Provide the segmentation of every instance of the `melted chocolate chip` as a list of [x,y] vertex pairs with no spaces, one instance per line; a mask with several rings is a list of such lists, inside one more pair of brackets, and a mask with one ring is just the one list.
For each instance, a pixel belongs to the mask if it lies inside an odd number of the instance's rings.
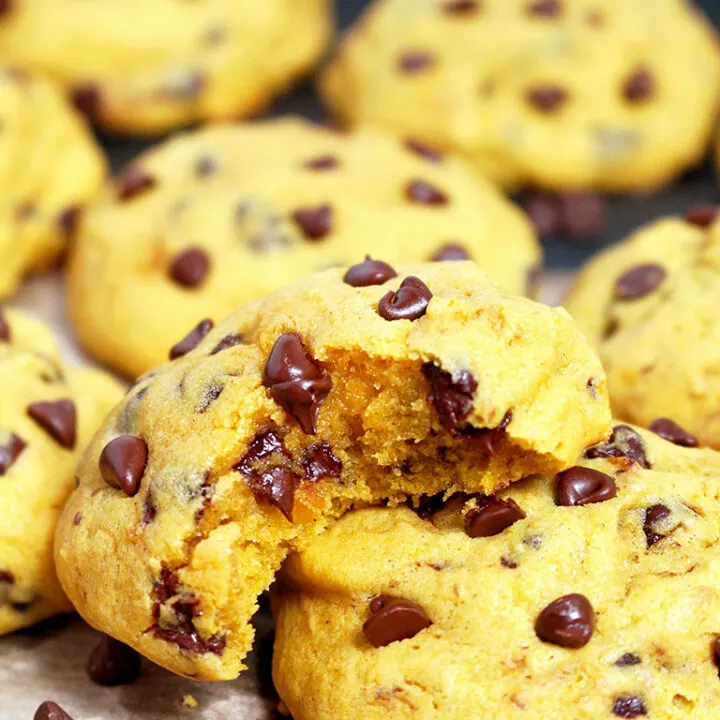
[[144,526],[151,524],[155,519],[157,512],[153,503],[153,499],[151,491],[148,491],[143,505],[142,524]]
[[169,275],[173,281],[182,286],[188,288],[195,288],[201,286],[206,279],[211,267],[211,261],[207,252],[203,249],[199,247],[191,247],[183,250],[176,255],[173,259],[169,269]]
[[648,549],[664,538],[665,535],[657,531],[656,524],[670,515],[670,509],[662,504],[656,504],[646,509],[644,517],[643,528],[646,538]]
[[13,585],[15,584],[15,578],[12,572],[4,570],[0,570],[0,583],[4,584]]
[[503,556],[500,561],[502,567],[509,569],[517,569],[518,565],[517,561],[507,557]]
[[434,57],[429,52],[417,51],[409,51],[404,53],[399,57],[397,65],[399,70],[405,74],[410,75],[416,75],[421,73],[433,66],[434,62]]
[[208,409],[221,395],[225,386],[216,382],[210,382],[203,390],[201,399],[196,408],[196,412],[199,414],[205,413]]
[[422,367],[422,372],[429,382],[430,386],[430,399],[437,413],[441,426],[449,432],[455,433],[472,411],[474,398],[477,388],[477,382],[471,373],[467,371],[460,371],[455,378],[448,372],[428,361]]
[[409,276],[402,281],[398,291],[390,291],[381,298],[378,305],[378,313],[385,320],[392,321],[404,319],[414,321],[425,315],[429,302],[433,296],[428,287],[418,278],[414,276]]
[[183,356],[190,352],[197,347],[206,335],[211,331],[214,326],[213,320],[208,319],[204,319],[186,336],[172,347],[169,354],[170,361]]
[[129,684],[138,678],[141,672],[141,662],[140,655],[133,649],[106,635],[105,635],[91,652],[86,665],[86,671],[90,679],[98,685],[108,687]]
[[547,18],[558,17],[562,11],[560,0],[535,0],[527,6],[527,10],[530,15]]
[[243,344],[244,340],[242,334],[238,333],[234,333],[225,336],[213,349],[210,354],[214,355],[226,349]]
[[718,212],[718,206],[707,204],[697,204],[688,209],[684,214],[685,221],[698,227],[703,228],[707,228],[715,222]]
[[555,503],[560,506],[579,506],[606,501],[615,497],[617,493],[615,481],[611,476],[599,471],[579,466],[575,466],[557,475],[555,490]]
[[697,438],[689,433],[671,419],[667,418],[658,418],[649,425],[649,430],[666,440],[678,446],[694,448],[699,444]]
[[558,646],[576,649],[583,647],[588,643],[594,631],[595,617],[594,610],[586,597],[580,594],[570,594],[559,598],[551,603],[541,612],[536,621],[535,626],[536,635],[542,640]]
[[91,84],[87,84],[75,88],[71,93],[71,101],[75,108],[92,122],[97,122],[100,117],[102,108],[102,99],[100,90],[97,85]]
[[400,641],[414,637],[421,631],[432,624],[422,607],[412,601],[396,597],[386,596],[378,596],[370,604],[371,617],[363,624],[363,632],[368,642],[375,648],[384,647],[394,642]]
[[439,151],[415,139],[409,138],[404,141],[405,146],[409,151],[422,158],[430,162],[437,164],[442,162],[443,158],[443,154]]
[[74,526],[76,526],[80,524],[82,519],[81,512],[80,514],[79,512],[74,515],[73,520],[72,522]]
[[408,183],[406,187],[406,195],[407,199],[416,204],[435,206],[442,206],[448,204],[448,198],[447,194],[427,181],[421,180],[415,180]]
[[524,206],[526,212],[538,233],[543,237],[547,237],[557,234],[561,228],[561,222],[559,200],[550,194],[535,192],[528,196]]
[[637,655],[633,653],[625,653],[616,660],[614,664],[617,667],[628,667],[638,665],[642,662],[641,658]]
[[256,436],[251,442],[245,455],[233,468],[243,475],[246,483],[258,500],[277,506],[291,523],[295,492],[302,479],[293,469],[291,459],[282,439],[278,432],[271,429]]
[[543,113],[551,113],[557,111],[568,100],[568,94],[566,90],[560,87],[548,85],[546,86],[538,86],[528,90],[526,96],[528,103]]
[[488,537],[499,534],[512,525],[526,517],[524,511],[511,499],[504,500],[491,496],[484,496],[479,498],[477,507],[471,509],[465,516],[465,531],[470,538]]
[[76,411],[75,404],[69,398],[57,401],[32,403],[27,408],[27,414],[56,441],[62,446],[68,449],[74,449],[76,440]]
[[[214,635],[208,638],[203,638],[193,624],[193,618],[200,614],[197,599],[193,593],[184,592],[175,573],[167,568],[162,567],[160,579],[154,583],[154,591],[156,599],[154,610],[155,623],[153,627],[154,635],[159,638],[175,644],[183,650],[196,654],[211,654],[221,655],[226,645],[226,638],[218,635]],[[165,607],[174,617],[174,622],[163,626],[158,625],[161,605]]]
[[8,15],[12,12],[14,8],[14,4],[15,0],[0,0],[0,19]]
[[631,301],[643,298],[657,289],[667,277],[667,273],[664,267],[655,263],[647,263],[633,267],[621,275],[616,281],[614,288],[614,296],[616,300]]
[[654,94],[655,86],[655,79],[652,73],[646,68],[638,68],[627,78],[623,86],[623,96],[628,102],[635,103],[644,101],[650,98]]
[[114,439],[105,446],[101,453],[99,461],[99,467],[102,478],[110,487],[123,490],[127,496],[132,497],[139,491],[141,481],[146,468],[148,457],[148,447],[144,440],[135,436],[125,435]]
[[294,333],[285,333],[277,339],[269,355],[263,370],[263,383],[273,398],[277,402],[291,415],[297,419],[306,434],[315,434],[319,409],[332,387],[331,379],[305,349],[299,336]]
[[711,649],[712,659],[715,665],[718,669],[720,675],[720,635],[712,642]]
[[9,324],[5,316],[3,309],[0,306],[0,342],[11,342],[11,332]]
[[5,475],[9,469],[10,469],[27,446],[25,442],[17,435],[11,433],[5,443],[0,443],[0,476]]
[[636,696],[623,694],[615,697],[613,701],[612,714],[621,718],[630,719],[648,715],[648,713],[644,702],[640,697]]
[[78,224],[80,216],[80,208],[76,206],[70,206],[61,211],[57,217],[57,222],[62,232],[66,235],[70,235],[74,234]]
[[315,207],[310,207],[297,209],[292,214],[292,218],[302,232],[306,239],[311,240],[319,240],[325,237],[332,231],[333,225],[333,210],[331,205],[326,204]]
[[125,201],[135,197],[153,189],[157,184],[157,180],[151,175],[140,167],[131,165],[124,169],[116,179],[116,192],[117,196],[120,201]]
[[304,168],[312,171],[321,172],[335,170],[339,166],[339,162],[336,156],[329,154],[316,156],[302,164]]
[[508,410],[503,417],[500,423],[494,428],[485,428],[465,427],[455,434],[466,438],[470,441],[479,444],[487,456],[494,456],[496,453],[495,445],[505,436],[506,429],[512,419],[512,411]]
[[443,10],[446,14],[454,16],[466,16],[476,14],[480,9],[480,4],[479,0],[448,0],[443,6]]
[[57,704],[51,701],[44,701],[37,709],[32,720],[73,720],[71,716],[67,713]]
[[303,453],[302,464],[306,479],[312,482],[324,479],[340,478],[342,467],[342,462],[333,453],[330,445],[326,440],[308,447]]
[[647,469],[651,467],[647,457],[644,443],[640,435],[630,427],[625,425],[618,425],[613,428],[613,432],[609,441],[585,449],[584,456],[589,459],[606,458],[624,458]]
[[433,262],[460,261],[469,260],[470,256],[466,248],[461,245],[452,243],[448,243],[437,250],[430,259]]
[[597,236],[603,229],[605,225],[605,202],[600,194],[588,192],[574,192],[564,194],[559,197],[558,204],[559,217],[561,228],[569,237],[580,240]]

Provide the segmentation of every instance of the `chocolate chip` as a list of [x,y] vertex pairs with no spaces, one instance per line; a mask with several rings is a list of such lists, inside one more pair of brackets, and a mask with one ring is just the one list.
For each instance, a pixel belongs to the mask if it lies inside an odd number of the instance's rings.
[[116,180],[116,193],[119,200],[124,201],[128,200],[153,189],[157,184],[157,180],[147,172],[138,166],[131,165],[125,168],[119,175]]
[[474,399],[477,388],[477,382],[471,373],[467,371],[459,371],[454,378],[450,373],[429,361],[422,366],[422,372],[429,382],[430,386],[430,399],[437,413],[441,426],[449,432],[455,432],[472,411]]
[[212,382],[203,389],[202,396],[196,408],[196,412],[199,414],[205,413],[208,409],[221,395],[225,386],[216,382]]
[[410,639],[432,624],[422,607],[412,601],[392,596],[379,596],[372,601],[370,607],[372,615],[363,626],[363,632],[368,642],[375,648],[384,647],[394,642]]
[[340,478],[342,467],[342,462],[334,454],[330,445],[326,440],[308,447],[303,453],[302,464],[306,479],[312,482],[324,479]]
[[76,206],[70,206],[61,211],[57,217],[58,224],[62,232],[66,235],[72,235],[76,230],[80,216],[80,209]]
[[561,597],[551,603],[541,612],[536,621],[535,626],[536,635],[542,640],[558,646],[576,649],[583,647],[588,643],[594,631],[595,617],[594,610],[586,597],[580,594],[570,594]]
[[641,658],[637,655],[633,653],[625,653],[616,660],[614,664],[617,667],[628,667],[637,665],[642,663]]
[[0,583],[4,584],[13,585],[15,584],[15,578],[12,572],[4,570],[0,570]]
[[582,506],[587,504],[603,502],[615,497],[617,493],[615,481],[611,476],[599,471],[579,466],[575,466],[558,474],[556,479],[555,492],[555,501],[558,506]]
[[197,161],[195,167],[195,173],[197,177],[202,178],[207,177],[213,174],[217,171],[217,164],[214,158],[209,155],[202,155]]
[[648,99],[654,94],[655,86],[655,80],[653,74],[646,68],[638,68],[627,78],[623,86],[623,95],[626,100],[633,103],[643,101]]
[[437,250],[429,260],[435,262],[462,261],[470,259],[470,255],[462,245],[453,243],[448,243]]
[[79,525],[82,519],[81,512],[80,514],[79,512],[74,515],[72,523],[75,526]]
[[503,556],[500,561],[502,567],[509,569],[517,569],[518,565],[517,561],[507,557]]
[[538,264],[530,267],[527,271],[526,276],[526,284],[525,291],[527,296],[531,298],[536,298],[539,294],[542,286],[543,268],[541,264]]
[[643,701],[640,697],[631,695],[619,695],[614,698],[612,710],[613,714],[618,717],[628,719],[644,716],[648,714],[647,709]]
[[715,665],[720,672],[720,637],[718,635],[712,643],[711,647],[712,659]]
[[62,446],[68,449],[74,449],[76,440],[76,411],[75,404],[70,400],[65,399],[56,401],[31,403],[27,408],[27,414],[54,439]]
[[557,86],[548,85],[546,86],[539,86],[529,89],[526,95],[527,101],[537,109],[545,113],[552,113],[559,109],[568,99],[568,94],[566,90]]
[[323,238],[331,232],[333,227],[333,208],[328,204],[324,204],[316,207],[301,208],[294,211],[292,217],[294,221],[303,233],[306,239],[313,240],[318,240]]
[[203,339],[213,328],[214,324],[212,320],[206,318],[193,328],[190,333],[172,347],[169,354],[170,361],[176,359],[185,355],[197,347]]
[[640,435],[630,427],[625,425],[618,425],[613,428],[613,432],[609,441],[585,449],[584,456],[589,459],[606,458],[624,458],[641,466],[646,469],[650,468],[650,463],[647,457],[644,443]]
[[363,287],[381,285],[388,280],[397,276],[397,272],[388,264],[379,260],[374,260],[367,254],[365,260],[361,263],[352,266],[348,269],[343,278],[343,282],[353,287]]
[[697,204],[688,209],[684,214],[685,221],[701,228],[707,228],[715,222],[718,212],[718,206],[707,204]]
[[656,524],[670,515],[670,509],[662,504],[656,504],[646,509],[644,517],[643,528],[647,542],[648,549],[664,538],[665,534],[657,532]]
[[443,4],[443,10],[446,14],[455,16],[457,15],[463,16],[476,14],[480,9],[480,4],[479,0],[449,0]]
[[297,420],[306,434],[315,434],[319,409],[332,387],[331,379],[305,349],[299,336],[294,333],[285,333],[277,339],[269,355],[263,370],[263,383],[275,401]]
[[105,635],[92,651],[87,661],[86,670],[89,677],[94,683],[101,686],[110,687],[128,684],[137,679],[141,672],[141,664],[140,655],[133,649],[106,635]]
[[320,155],[310,159],[303,163],[303,168],[313,171],[320,172],[335,170],[340,165],[337,157],[331,154],[326,154],[324,155]]
[[291,467],[291,459],[278,432],[271,429],[256,436],[251,442],[245,455],[233,468],[244,476],[246,483],[258,500],[277,506],[285,517],[292,522],[295,491],[302,479]]
[[77,110],[92,122],[97,122],[100,117],[102,108],[102,99],[100,90],[97,85],[91,84],[87,84],[75,88],[71,92],[71,101]]
[[650,423],[649,430],[666,440],[678,446],[694,448],[699,444],[697,438],[689,433],[671,419],[667,418],[659,418]]
[[561,229],[570,237],[576,239],[584,239],[597,236],[603,229],[605,225],[605,202],[600,194],[588,192],[576,192],[560,195],[558,208]]
[[169,274],[173,281],[184,287],[191,288],[196,288],[203,284],[206,279],[211,267],[211,261],[207,252],[203,249],[199,247],[189,247],[178,253],[173,259],[169,269]]
[[448,204],[448,196],[441,190],[424,180],[415,180],[408,183],[406,190],[406,195],[407,199],[414,203],[423,205],[440,206]]
[[496,454],[495,446],[505,435],[505,431],[512,419],[512,411],[508,410],[503,417],[499,424],[494,428],[485,428],[465,427],[455,434],[466,438],[471,442],[479,444],[486,455],[493,456]]
[[0,306],[0,342],[11,342],[11,332],[9,324],[3,310]]
[[406,148],[411,152],[430,162],[437,164],[441,163],[443,160],[443,154],[439,151],[413,138],[407,138],[404,142]]
[[618,300],[630,301],[643,298],[657,289],[667,277],[667,272],[663,266],[655,263],[648,263],[635,266],[625,272],[616,280],[614,288],[614,297]]
[[472,538],[493,536],[501,533],[506,529],[527,516],[524,512],[512,499],[505,500],[490,496],[479,497],[477,507],[470,509],[465,517],[465,530],[467,535]]
[[143,506],[142,525],[146,526],[153,522],[156,516],[157,512],[153,502],[152,492],[148,490]]
[[408,75],[416,75],[421,73],[431,67],[434,63],[434,56],[428,52],[418,51],[409,51],[404,53],[399,57],[397,65],[399,70]]
[[71,716],[67,713],[58,705],[54,702],[50,701],[45,701],[36,710],[33,720],[72,720]]
[[99,461],[99,467],[102,478],[110,486],[117,489],[121,489],[131,498],[139,491],[141,481],[146,468],[148,457],[148,448],[144,440],[135,436],[125,435],[111,440],[102,450]]
[[560,15],[562,11],[562,7],[559,0],[535,0],[527,6],[527,10],[530,15],[542,17],[556,17]]
[[409,276],[402,281],[398,291],[390,291],[381,298],[378,305],[378,313],[385,320],[392,321],[406,319],[412,321],[416,320],[425,315],[429,302],[433,296],[431,291],[421,280],[414,276]]
[[210,354],[214,355],[226,349],[243,344],[244,340],[242,334],[238,333],[233,333],[225,336],[213,349]]
[[27,445],[20,437],[11,432],[5,443],[0,443],[0,476],[5,475],[7,471],[11,468]]
[[545,237],[557,234],[561,228],[561,222],[559,202],[556,198],[549,194],[536,192],[531,194],[525,202],[525,210],[539,235]]
[[3,17],[9,14],[14,8],[14,0],[0,0],[0,17]]

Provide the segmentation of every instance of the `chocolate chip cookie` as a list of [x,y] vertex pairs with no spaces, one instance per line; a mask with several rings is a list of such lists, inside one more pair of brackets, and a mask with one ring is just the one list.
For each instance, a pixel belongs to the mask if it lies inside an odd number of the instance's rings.
[[665,720],[716,719],[720,705],[720,622],[719,501],[720,453],[674,445],[649,432],[621,425],[613,442],[586,451],[573,467],[555,476],[526,479],[495,495],[460,495],[444,500],[432,499],[415,508],[373,508],[351,512],[286,563],[275,594],[276,634],[273,675],[277,689],[295,720],[330,720],[334,718],[452,720],[472,718],[596,720],[600,718],[661,718]]
[[295,119],[204,129],[173,140],[147,154],[123,172],[85,223],[70,265],[69,289],[70,311],[80,339],[92,354],[133,377],[166,360],[168,348],[188,327],[205,317],[220,318],[246,302],[304,276],[330,266],[356,264],[368,254],[390,262],[473,259],[511,292],[534,292],[541,253],[528,220],[496,191],[453,158],[437,156],[416,143],[407,143],[369,131],[345,135]]
[[701,443],[720,449],[720,325],[717,309],[720,304],[720,223],[716,222],[716,207],[697,206],[688,210],[685,217],[663,219],[636,232],[626,240],[591,259],[578,278],[565,303],[591,342],[597,347],[608,375],[613,410],[618,417],[646,427],[657,418],[669,417],[687,429]]
[[65,88],[70,99],[97,125],[116,132],[139,134],[158,133],[195,122],[244,117],[262,109],[274,96],[311,68],[326,46],[331,32],[330,0],[212,0],[200,3],[181,0],[128,0],[79,4],[74,0],[6,0],[0,4],[0,60],[50,75]]
[[452,149],[464,156],[486,175],[508,186],[532,185],[554,190],[589,189],[624,191],[661,186],[701,159],[712,135],[720,84],[720,57],[712,28],[690,3],[671,0],[648,2],[611,0],[376,0],[344,40],[321,83],[325,97],[340,119],[352,125],[370,122],[439,149]]
[[105,174],[104,160],[82,119],[70,106],[55,87],[45,80],[16,69],[0,66],[0,177],[3,187],[0,202],[0,298],[12,294],[26,273],[46,269],[59,259],[85,208],[100,190]]
[[51,615],[73,610],[56,579],[52,550],[54,529],[64,502],[73,487],[75,468],[80,453],[105,414],[122,396],[122,388],[106,374],[93,370],[77,370],[63,366],[50,331],[38,321],[16,311],[0,308],[0,509],[0,635],[32,624]]
[[291,550],[300,548],[353,504],[401,503],[409,496],[450,491],[489,492],[530,474],[566,470],[585,446],[606,440],[610,433],[609,410],[601,365],[565,311],[501,293],[472,261],[396,266],[374,259],[347,269],[329,269],[248,305],[216,326],[206,318],[171,349],[176,360],[142,377],[95,437],[79,468],[80,484],[67,505],[57,534],[56,559],[63,588],[88,622],[174,672],[199,679],[229,679],[239,674],[254,635],[249,622],[261,594]]

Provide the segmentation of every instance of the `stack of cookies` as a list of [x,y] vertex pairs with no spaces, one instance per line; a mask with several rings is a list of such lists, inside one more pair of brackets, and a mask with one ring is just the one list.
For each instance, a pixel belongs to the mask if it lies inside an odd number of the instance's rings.
[[[543,232],[588,233],[603,220],[597,192],[632,192],[665,186],[704,157],[712,138],[720,87],[720,51],[708,23],[682,0],[376,0],[344,38],[319,76],[319,87],[341,128],[292,117],[236,122],[262,108],[315,64],[330,42],[331,14],[327,0],[128,1],[75,7],[77,0],[0,0],[0,175],[7,183],[0,217],[0,298],[11,298],[27,276],[62,264],[70,324],[80,345],[108,371],[67,365],[49,328],[8,303],[0,313],[0,636],[72,610],[104,635],[86,663],[90,680],[102,686],[127,685],[143,673],[143,658],[191,681],[229,681],[246,671],[255,640],[254,616],[270,607],[275,627],[272,708],[297,720],[598,720],[604,718],[720,720],[720,221],[713,205],[695,205],[681,217],[663,218],[588,261],[561,308],[540,303]],[[203,123],[159,142],[108,179],[107,162],[90,129],[136,135],[156,134]],[[80,720],[81,686],[58,698],[31,698],[37,720]],[[110,693],[94,716],[115,717],[117,697]],[[505,193],[526,192],[526,214]]]

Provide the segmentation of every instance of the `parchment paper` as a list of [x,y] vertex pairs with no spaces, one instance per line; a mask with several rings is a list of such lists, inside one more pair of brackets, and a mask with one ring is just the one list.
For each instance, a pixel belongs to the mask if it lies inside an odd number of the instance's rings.
[[[205,720],[275,720],[280,717],[276,711],[277,704],[269,674],[272,640],[272,622],[265,607],[255,619],[257,632],[256,649],[248,660],[249,669],[236,681],[224,683],[198,683],[183,679],[145,661],[142,676],[133,684],[117,688],[102,688],[93,684],[85,675],[85,662],[100,635],[76,617],[55,618],[30,629],[0,639],[0,720],[31,720],[39,704],[46,700],[54,700],[76,720],[169,720],[173,718],[193,718]],[[41,317],[55,329],[67,361],[82,365],[90,362],[76,344],[66,318],[62,277],[58,274],[33,279],[27,283],[12,304],[23,307]],[[548,303],[557,303],[562,298],[570,280],[568,273],[551,273],[546,279],[542,298]],[[193,695],[198,708],[188,708],[183,703],[184,695]]]

